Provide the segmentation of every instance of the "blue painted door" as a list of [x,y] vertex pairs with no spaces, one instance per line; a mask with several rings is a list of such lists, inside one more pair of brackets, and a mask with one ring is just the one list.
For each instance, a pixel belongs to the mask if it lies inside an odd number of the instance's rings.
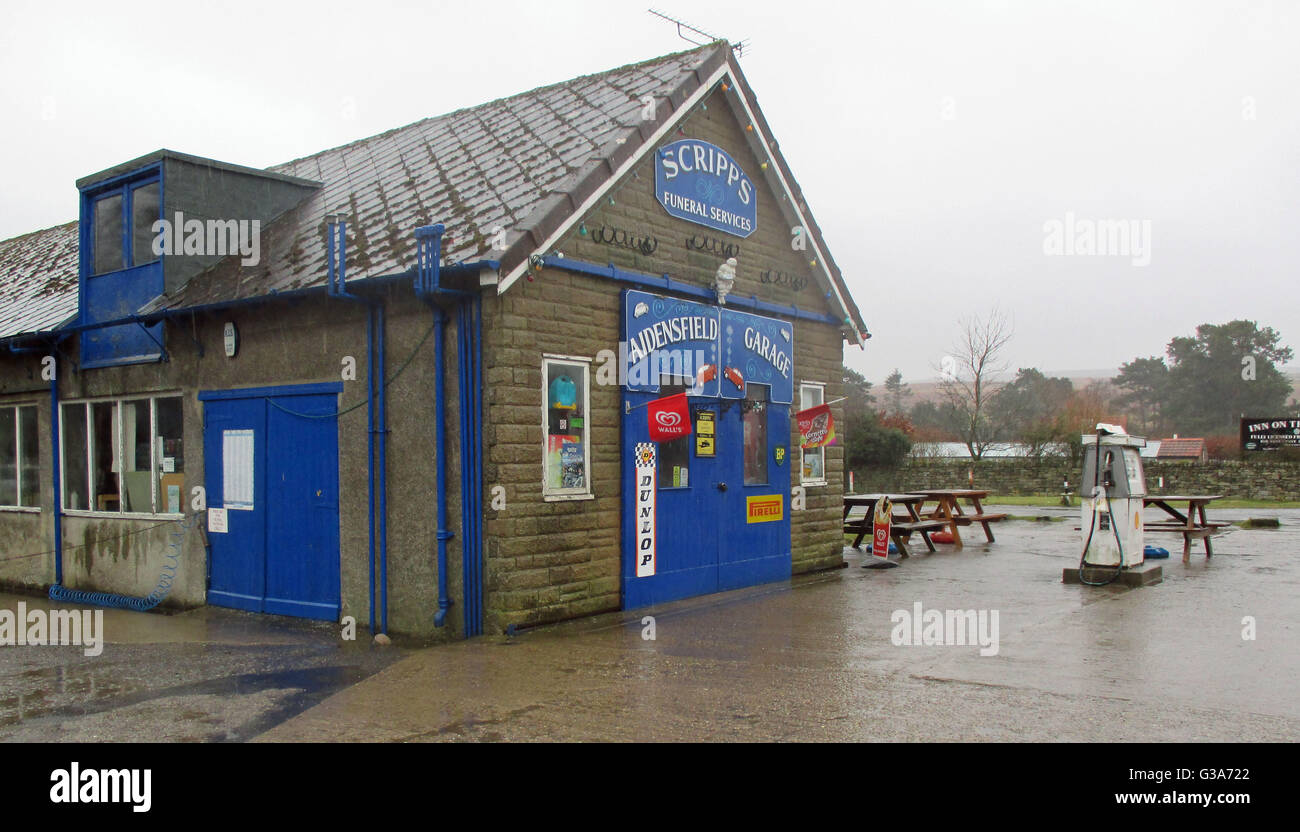
[[240,395],[241,391],[201,394],[205,407],[204,452],[209,506],[226,510],[228,532],[208,534],[211,545],[211,578],[207,600],[212,604],[262,612],[337,621],[340,605],[338,510],[337,394],[330,392],[294,392],[295,388],[277,388],[260,395]]
[[[763,385],[749,385],[751,399],[733,400],[706,397],[690,398],[693,434],[676,442],[685,444],[685,452],[666,443],[654,445],[656,457],[655,532],[655,575],[638,578],[637,506],[636,446],[650,444],[645,403],[662,395],[624,391],[624,398],[633,408],[623,416],[623,607],[633,608],[789,578],[791,566],[788,447],[778,456],[777,447],[789,446],[789,406],[768,403]],[[701,455],[697,446],[702,410],[713,414],[714,456]],[[681,482],[680,466],[684,459],[688,474],[685,486]],[[749,440],[746,444],[746,418],[749,422]],[[747,447],[751,458],[746,466]]]
[[719,591],[789,578],[791,570],[791,537],[789,511],[790,474],[789,467],[789,405],[770,403],[767,386],[750,383],[744,399],[723,402],[728,411],[724,424],[726,433],[719,443],[727,451],[721,458],[726,480],[737,485],[725,492],[721,509],[723,536],[727,543],[719,549]]

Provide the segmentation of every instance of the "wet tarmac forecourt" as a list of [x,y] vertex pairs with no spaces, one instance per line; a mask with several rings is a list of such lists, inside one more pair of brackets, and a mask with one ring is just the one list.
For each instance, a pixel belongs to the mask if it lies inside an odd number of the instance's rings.
[[[1021,508],[1007,511],[1056,517],[1055,521],[1012,520],[1000,525],[996,541],[918,554],[891,569],[858,569],[866,555],[846,549],[848,567],[776,584],[452,644],[373,646],[362,631],[355,642],[341,641],[338,626],[208,608],[170,615],[105,611],[102,653],[92,656],[78,646],[0,646],[0,740],[329,741],[731,740],[1294,741],[1300,738],[1300,654],[1292,642],[1300,627],[1300,510],[1221,510],[1217,518],[1279,517],[1280,528],[1235,529],[1215,539],[1213,559],[1194,550],[1187,565],[1167,539],[1151,541],[1174,550],[1157,585],[1092,587],[1062,584],[1062,568],[1078,561],[1074,512]],[[4,594],[0,608],[51,608],[49,601]]]

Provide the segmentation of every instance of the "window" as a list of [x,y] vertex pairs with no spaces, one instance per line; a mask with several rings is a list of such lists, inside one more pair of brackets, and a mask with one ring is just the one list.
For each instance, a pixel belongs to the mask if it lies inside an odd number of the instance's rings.
[[[690,488],[689,473],[694,437],[692,433],[673,440],[660,443],[657,456],[658,471],[657,476],[657,486],[660,490],[672,488]],[[664,397],[690,391],[693,387],[693,379],[689,377],[660,372],[660,397]]]
[[184,462],[182,439],[182,399],[177,396],[69,403],[62,405],[63,506],[65,510],[115,514],[181,514]]
[[548,356],[543,359],[542,375],[544,460],[543,483],[543,499],[581,499],[591,497],[589,425],[587,419],[589,396],[590,359],[561,356]]
[[93,204],[93,241],[94,251],[93,262],[95,275],[124,269],[126,263],[122,246],[122,210],[123,197],[121,193],[98,198]]
[[[801,449],[801,483],[808,485],[826,485],[825,468],[825,447]],[[825,403],[824,385],[819,383],[810,383],[806,382],[801,384],[800,391],[800,409],[805,410]]]
[[161,218],[161,193],[159,180],[144,183],[131,183],[97,194],[91,203],[92,219],[92,275],[98,275],[155,262],[159,257],[153,253],[154,223]]
[[155,181],[135,188],[131,190],[132,232],[132,265],[142,265],[158,259],[158,255],[153,253],[153,243],[156,233],[152,227],[161,217],[160,183]]
[[743,425],[744,455],[744,485],[766,485],[768,481],[768,423],[767,418],[768,386],[749,382],[746,386],[746,397],[741,401]]
[[39,508],[40,490],[39,472],[40,468],[37,417],[37,407],[33,406],[0,406],[0,507],[11,508]]

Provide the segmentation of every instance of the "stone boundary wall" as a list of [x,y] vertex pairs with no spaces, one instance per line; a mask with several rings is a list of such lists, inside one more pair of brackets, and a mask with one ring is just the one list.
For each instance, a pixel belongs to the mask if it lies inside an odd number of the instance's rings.
[[[980,461],[946,458],[942,459],[909,459],[899,467],[855,471],[854,491],[861,493],[884,491],[904,492],[912,489],[978,487],[999,495],[1057,495],[1061,493],[1063,480],[1069,480],[1072,489],[1077,488],[1081,467],[1065,459],[1047,459],[1040,461],[1000,458]],[[1143,460],[1149,492],[1173,494],[1218,494],[1237,499],[1300,501],[1300,464],[1280,461],[1247,461],[1227,460],[1202,463]]]

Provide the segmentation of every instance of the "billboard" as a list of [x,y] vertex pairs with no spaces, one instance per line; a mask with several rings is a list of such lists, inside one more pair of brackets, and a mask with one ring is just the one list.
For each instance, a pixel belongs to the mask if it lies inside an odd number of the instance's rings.
[[1287,417],[1273,418],[1260,418],[1242,417],[1240,425],[1240,438],[1242,451],[1267,451],[1285,447],[1300,447],[1300,419]]

